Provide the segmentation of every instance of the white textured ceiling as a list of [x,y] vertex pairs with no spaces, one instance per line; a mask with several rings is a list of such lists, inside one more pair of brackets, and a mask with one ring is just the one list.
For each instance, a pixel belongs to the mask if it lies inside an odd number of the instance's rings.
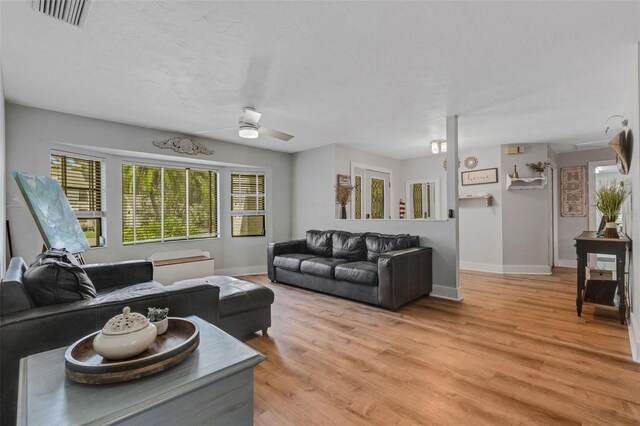
[[242,106],[253,106],[263,113],[262,125],[296,135],[289,143],[264,137],[254,140],[240,139],[234,130],[211,133],[212,138],[290,152],[294,152],[336,142],[398,158],[427,154],[429,139],[445,136],[444,116],[459,114],[461,149],[507,143],[555,141],[564,146],[603,139],[604,120],[611,115],[623,113],[629,90],[636,43],[640,38],[639,2],[343,2],[119,2],[93,1],[85,26],[81,30],[32,11],[30,1],[2,3],[2,62],[6,98],[17,103],[81,115],[185,133],[235,126]]

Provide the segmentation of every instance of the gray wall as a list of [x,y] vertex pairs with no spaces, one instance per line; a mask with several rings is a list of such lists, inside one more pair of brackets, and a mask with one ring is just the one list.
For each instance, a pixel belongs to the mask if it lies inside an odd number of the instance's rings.
[[[640,240],[640,153],[639,145],[640,135],[640,86],[639,82],[640,76],[640,42],[633,51],[636,58],[631,74],[630,95],[624,113],[629,120],[629,125],[633,135],[633,151],[629,177],[631,181],[633,193],[631,200],[631,209],[632,213],[625,224],[626,231],[637,245]],[[631,288],[631,304],[632,310],[629,331],[631,339],[632,351],[636,362],[640,362],[640,251],[636,247],[630,256],[629,275],[629,284]]]
[[[560,265],[575,266],[575,259],[576,257],[573,238],[582,232],[589,229],[589,216],[583,217],[562,217],[561,212],[561,198],[560,175],[561,169],[565,167],[578,166],[585,166],[587,181],[589,177],[588,163],[593,161],[610,160],[615,160],[615,152],[609,148],[580,151],[561,153],[557,154],[558,182],[558,188],[560,189],[556,195],[558,210],[557,220],[558,222],[558,259]],[[591,182],[586,181],[590,192],[591,190]]]
[[548,144],[527,144],[523,154],[511,155],[501,153],[501,162],[502,166],[500,172],[502,199],[502,233],[503,267],[504,272],[540,273],[550,273],[549,258],[549,246],[551,215],[551,207],[549,203],[549,197],[550,185],[541,190],[507,190],[505,183],[507,173],[511,173],[516,165],[520,177],[530,177],[535,174],[525,165],[532,162],[544,161],[548,159]]
[[[199,155],[199,159],[212,159],[219,162],[258,167],[267,171],[267,237],[231,238],[229,207],[229,168],[221,168],[220,197],[220,219],[221,239],[128,245],[122,245],[121,182],[121,156],[111,154],[98,154],[106,159],[107,201],[107,247],[91,250],[84,255],[88,262],[97,262],[144,258],[155,252],[189,249],[208,250],[215,259],[216,272],[231,274],[266,271],[266,255],[265,246],[268,241],[282,241],[291,238],[291,154],[258,149],[241,145],[202,139],[215,152],[212,157]],[[43,175],[50,174],[49,156],[52,149],[62,149],[70,152],[87,153],[106,148],[134,155],[163,155],[175,162],[193,161],[193,156],[160,149],[152,145],[152,141],[166,139],[177,135],[161,131],[27,107],[7,103],[7,207],[14,243],[14,254],[30,260],[40,251],[42,241],[15,183],[9,174],[13,169]]]
[[5,217],[6,208],[5,193],[6,181],[5,174],[6,160],[5,137],[5,103],[3,85],[1,59],[0,57],[0,277],[3,277],[6,267],[5,263],[7,254],[6,252]]
[[[501,189],[504,185],[503,171],[501,167],[501,146],[495,146],[465,151],[461,151],[459,156],[462,161],[469,156],[475,156],[478,160],[476,170],[498,167],[498,183],[467,186],[459,185],[460,197],[471,194],[488,192],[493,195],[492,205],[488,208],[484,199],[461,200],[459,204],[460,232],[460,249],[461,269],[502,272],[503,257],[502,242],[503,238],[502,223],[502,193]],[[467,171],[463,163],[460,167],[460,171]]]
[[459,295],[456,283],[456,272],[455,263],[456,245],[453,232],[455,223],[451,221],[399,220],[345,220],[335,219],[335,197],[334,188],[337,173],[336,162],[340,163],[341,170],[345,170],[345,165],[352,161],[351,158],[340,158],[338,162],[336,158],[354,150],[341,148],[336,149],[336,144],[294,154],[292,183],[294,204],[292,215],[292,238],[304,238],[307,229],[335,229],[356,232],[407,233],[420,236],[422,245],[433,247],[434,251],[433,261],[434,267],[434,295],[457,299]]

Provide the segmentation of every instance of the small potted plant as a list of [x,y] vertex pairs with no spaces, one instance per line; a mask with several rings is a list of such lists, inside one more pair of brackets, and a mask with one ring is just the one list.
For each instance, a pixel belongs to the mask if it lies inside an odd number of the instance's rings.
[[536,172],[537,172],[538,176],[541,177],[543,176],[545,170],[549,167],[551,163],[548,161],[544,161],[546,162],[528,163],[526,164],[529,168]]
[[630,193],[629,186],[625,181],[620,181],[613,179],[603,183],[595,190],[596,208],[602,213],[605,223],[604,238],[618,238],[617,226],[616,222],[623,204]]
[[168,327],[168,317],[169,308],[160,308],[150,307],[148,309],[147,316],[148,320],[156,326],[157,330],[157,336],[165,333]]

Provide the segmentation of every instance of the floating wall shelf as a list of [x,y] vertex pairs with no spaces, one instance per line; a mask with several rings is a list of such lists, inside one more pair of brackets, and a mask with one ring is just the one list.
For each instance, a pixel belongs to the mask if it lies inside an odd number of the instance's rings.
[[523,190],[538,189],[542,189],[546,186],[547,182],[547,177],[545,176],[536,177],[520,178],[511,178],[508,174],[506,177],[506,190]]
[[461,196],[460,195],[459,200],[476,199],[484,199],[486,200],[486,204],[487,206],[491,206],[492,202],[492,195],[488,193],[483,193],[479,194],[472,194]]

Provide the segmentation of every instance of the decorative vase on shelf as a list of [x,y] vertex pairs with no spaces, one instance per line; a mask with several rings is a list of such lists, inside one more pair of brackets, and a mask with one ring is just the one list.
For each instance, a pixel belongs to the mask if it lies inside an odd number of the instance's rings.
[[537,177],[541,177],[540,178],[544,177],[544,172],[542,171],[538,171],[537,173]]
[[620,237],[619,236],[617,230],[617,223],[615,222],[606,222],[604,232],[604,238],[612,238],[616,239]]
[[519,175],[517,171],[517,167],[518,166],[514,165],[514,170],[512,174],[512,178],[515,179],[519,178]]
[[346,205],[341,205],[341,213],[340,218],[343,219],[347,219]]

